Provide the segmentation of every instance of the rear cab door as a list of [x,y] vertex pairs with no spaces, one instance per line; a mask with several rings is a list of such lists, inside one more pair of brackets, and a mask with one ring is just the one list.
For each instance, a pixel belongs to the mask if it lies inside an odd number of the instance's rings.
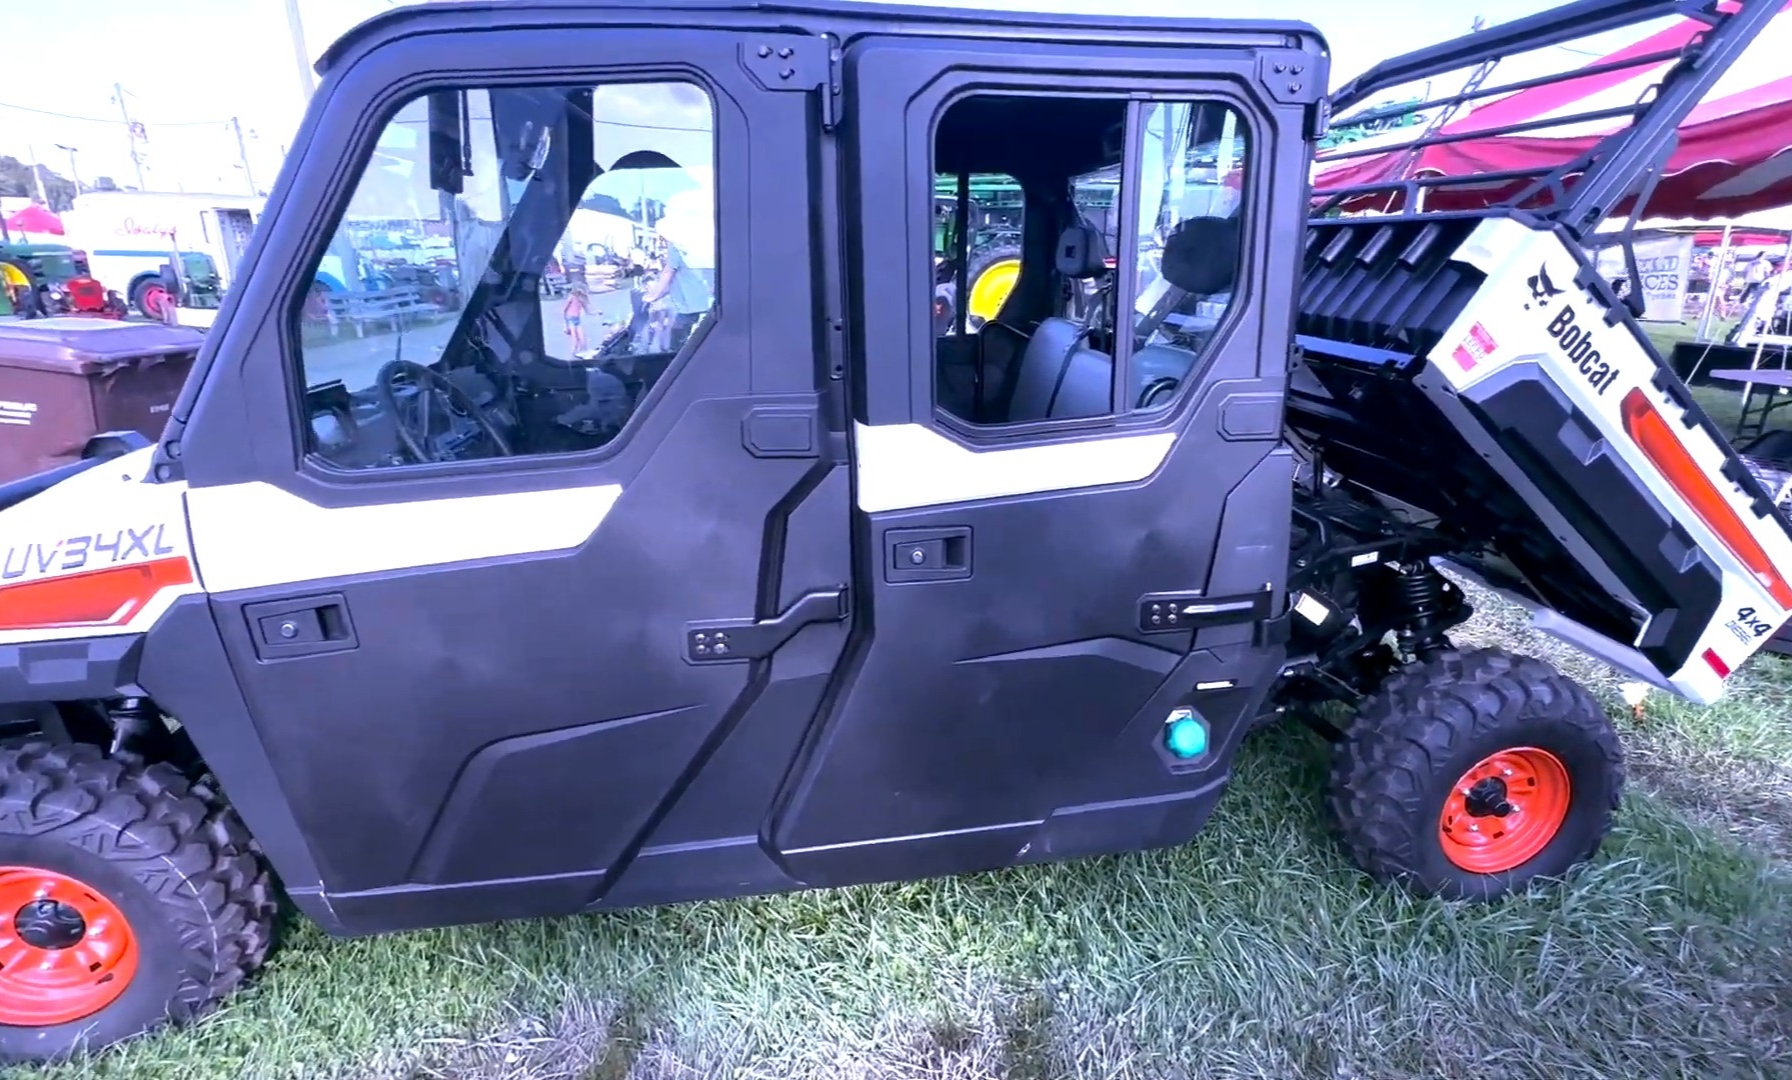
[[[1136,37],[1073,20],[995,25],[946,18],[902,34],[886,29],[848,37],[842,53],[844,226],[850,265],[855,584],[870,622],[771,835],[795,874],[816,885],[962,869],[1182,840],[1193,834],[1223,786],[1232,753],[1283,660],[1271,617],[1283,609],[1292,465],[1279,430],[1298,247],[1304,212],[1307,125],[1325,82],[1323,46],[1310,32],[1156,24]],[[1043,386],[1062,403],[1031,414],[994,386],[984,415],[953,411],[939,368],[960,358],[931,318],[936,175],[1011,175],[1037,193],[1055,174],[1060,192],[1118,173],[1122,195],[1102,230],[1115,237],[1113,352],[1081,357],[1066,380],[1054,353]],[[1174,312],[1188,336],[1170,391],[1140,399],[1166,349],[1149,355],[1131,332],[1152,305],[1157,249],[1164,232],[1201,213],[1227,217],[1238,231],[1228,289]],[[1070,216],[1038,219],[1029,200],[1017,294],[1052,298],[1095,281],[1040,283]],[[1212,728],[1210,752],[1178,761],[1162,747],[1165,717],[1192,700]]]

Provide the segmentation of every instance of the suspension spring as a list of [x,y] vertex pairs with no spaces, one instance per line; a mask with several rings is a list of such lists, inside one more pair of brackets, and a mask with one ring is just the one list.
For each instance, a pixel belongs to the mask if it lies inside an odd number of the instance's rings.
[[1405,651],[1426,661],[1451,646],[1446,632],[1467,617],[1466,605],[1462,603],[1460,594],[1429,562],[1419,561],[1400,567],[1393,578],[1390,600],[1401,625],[1398,636]]

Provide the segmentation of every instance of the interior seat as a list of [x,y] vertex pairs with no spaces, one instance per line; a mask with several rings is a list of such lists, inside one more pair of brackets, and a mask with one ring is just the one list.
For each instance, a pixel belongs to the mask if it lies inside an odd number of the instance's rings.
[[1200,360],[1196,348],[1187,348],[1188,340],[1152,341],[1165,320],[1190,296],[1207,297],[1230,292],[1235,287],[1241,234],[1239,219],[1232,217],[1199,216],[1182,221],[1164,238],[1159,272],[1170,287],[1135,328],[1136,349],[1130,360],[1130,409],[1149,409],[1167,404]]
[[[1010,422],[1103,415],[1111,411],[1112,357],[1086,345],[1091,324],[1053,316],[1042,321],[1031,337],[1018,366],[1007,417]],[[1106,247],[1100,232],[1087,224],[1076,224],[1063,231],[1054,258],[1060,275],[1075,280],[1094,280],[1107,274]]]

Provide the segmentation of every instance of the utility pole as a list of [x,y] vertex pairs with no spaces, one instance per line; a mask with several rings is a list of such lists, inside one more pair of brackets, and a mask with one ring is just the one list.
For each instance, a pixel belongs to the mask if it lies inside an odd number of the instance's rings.
[[72,183],[74,183],[76,197],[82,193],[82,186],[79,176],[76,156],[79,148],[57,143],[56,148],[66,152],[69,156]]
[[125,125],[130,147],[130,156],[135,169],[139,191],[146,191],[142,162],[137,146],[136,126],[131,119],[125,97],[125,93],[120,83],[115,83],[115,95],[121,110],[121,115]]
[[239,117],[232,117],[230,121],[234,132],[240,160],[249,192],[253,196],[257,194],[257,189],[254,182],[247,153]]
[[305,42],[303,28],[297,0],[284,0],[291,41],[298,67],[303,99],[307,104],[316,87],[315,75]]
[[37,200],[48,209],[49,203],[43,182],[42,171],[35,154],[35,146],[27,143],[28,162],[37,195]]

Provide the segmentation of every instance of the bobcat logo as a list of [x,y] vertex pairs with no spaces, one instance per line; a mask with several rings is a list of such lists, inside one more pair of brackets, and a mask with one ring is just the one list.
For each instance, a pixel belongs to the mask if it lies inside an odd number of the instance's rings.
[[1536,307],[1548,307],[1550,299],[1565,292],[1556,286],[1550,278],[1545,265],[1540,265],[1538,273],[1527,280],[1534,302],[1525,304],[1525,310],[1530,310],[1534,303]]

